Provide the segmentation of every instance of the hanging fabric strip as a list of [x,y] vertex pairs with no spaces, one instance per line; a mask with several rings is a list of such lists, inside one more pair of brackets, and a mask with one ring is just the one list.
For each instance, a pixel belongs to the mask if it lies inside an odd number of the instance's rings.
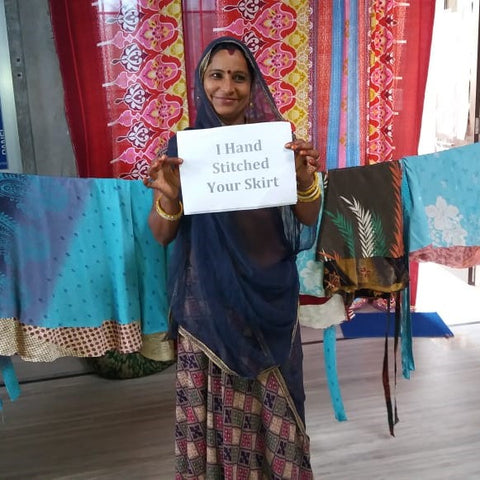
[[[389,376],[388,348],[388,335],[386,333],[384,343],[384,355],[382,371],[382,380],[384,391],[385,400],[387,409],[387,416],[390,435],[394,436],[393,408],[392,405],[390,385]],[[387,322],[387,332],[389,326]]]
[[[6,388],[8,394],[11,401],[15,400],[19,397],[20,393],[20,386],[17,378],[15,372],[12,361],[10,357],[0,355],[0,373]],[[2,409],[2,401],[0,397],[0,412]]]
[[313,129],[312,138],[315,145],[320,154],[319,158],[321,163],[320,168],[324,172],[326,169],[327,142],[330,94],[331,64],[332,22],[331,24],[333,4],[334,0],[313,1],[313,55],[311,69],[313,77],[312,81],[313,87],[313,97],[311,117]]
[[398,349],[401,327],[401,306],[402,308],[401,298],[402,292],[396,292],[389,297],[394,299],[395,305],[394,346],[394,424],[398,423],[399,419],[398,417],[397,400],[397,374],[398,370],[397,359]]
[[410,289],[408,286],[404,291],[401,297],[402,306],[401,311],[401,317],[400,321],[401,325],[401,347],[402,369],[403,378],[410,379],[410,372],[415,371],[415,365],[413,352],[412,331],[410,301]]
[[358,13],[358,92],[359,104],[358,108],[359,130],[359,165],[365,165],[367,156],[368,120],[368,102],[369,96],[368,81],[369,47],[368,49],[369,25],[368,4],[369,0],[359,0]]
[[338,0],[333,3],[332,18],[332,37],[331,60],[330,100],[329,103],[329,118],[327,143],[326,162],[327,170],[339,167],[339,160],[340,122],[341,105],[343,57],[344,25],[344,12],[345,6],[343,0]]
[[[412,262],[407,262],[408,274],[410,281],[406,287],[404,293],[401,297],[402,306],[401,313],[401,345],[402,373],[404,378],[410,379],[410,372],[415,370],[415,366],[413,353],[413,349],[411,315],[411,292],[412,284],[411,280],[412,272],[411,273]],[[402,178],[402,184],[401,188],[404,228],[403,235],[405,252],[410,252],[410,239],[409,234],[411,222],[410,216],[412,201],[408,186],[407,178],[404,171]],[[416,288],[416,280],[415,278],[414,288]]]
[[349,17],[348,54],[348,82],[347,105],[346,159],[346,166],[348,167],[360,165],[359,138],[359,125],[360,121],[359,108],[359,62],[358,58],[359,40],[359,23],[358,0],[349,0]]
[[324,360],[326,372],[327,382],[335,416],[338,421],[343,421],[347,420],[344,407],[339,384],[338,377],[336,357],[336,326],[332,326],[325,329],[323,334]]
[[[323,262],[316,260],[316,244],[308,250],[304,250],[297,255],[296,265],[299,273],[300,291],[299,320],[300,324],[312,328],[323,329],[324,357],[328,386],[335,417],[338,421],[346,420],[338,379],[336,363],[336,326],[345,320],[345,308],[341,295],[335,295],[326,298],[323,286]],[[320,219],[323,213],[324,186],[322,174],[321,188],[322,194],[322,204],[320,214]],[[318,238],[318,225],[316,236]]]
[[[386,330],[384,344],[384,355],[382,371],[382,380],[387,411],[387,416],[390,435],[394,437],[394,427],[398,420],[396,404],[392,398],[392,393],[390,383],[388,338],[388,334],[390,326],[391,317],[390,298],[388,299],[388,309],[386,315]],[[396,327],[394,332],[397,333]]]
[[373,0],[370,5],[370,48],[369,80],[368,145],[367,163],[371,164],[392,160],[393,150],[391,131],[393,112],[392,99],[393,65],[393,45],[394,39],[392,33],[394,21],[394,0]]
[[417,155],[419,142],[429,62],[435,10],[435,1],[424,1],[422,2],[395,2],[394,12],[395,20],[392,33],[394,39],[393,52],[394,58],[392,91],[393,109],[395,113],[392,119],[392,130],[391,134],[394,148],[393,159],[399,159],[408,155]]
[[342,168],[346,166],[346,145],[347,141],[348,89],[348,71],[349,65],[348,52],[349,43],[348,39],[349,35],[349,0],[345,0],[345,4],[344,8],[343,17],[344,22],[343,27],[342,51],[341,66],[341,90],[339,106],[339,121],[338,144],[338,151],[337,164],[338,168]]
[[[401,292],[396,292],[387,298],[386,328],[384,350],[384,356],[382,374],[382,379],[387,410],[387,417],[390,434],[394,437],[394,426],[399,422],[396,396],[397,380],[397,357],[401,326],[401,311],[403,304],[401,300]],[[394,339],[393,360],[394,364],[393,369],[393,396],[390,385],[388,341],[388,333],[390,329],[391,313],[391,305],[392,299],[395,303],[394,316]]]

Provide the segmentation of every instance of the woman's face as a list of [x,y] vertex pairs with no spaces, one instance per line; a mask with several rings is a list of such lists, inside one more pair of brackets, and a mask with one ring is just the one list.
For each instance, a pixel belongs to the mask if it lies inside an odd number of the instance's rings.
[[245,57],[239,50],[235,49],[229,50],[225,49],[221,49],[213,55],[205,71],[203,84],[207,97],[223,123],[228,125],[241,124],[245,123],[245,112],[250,100],[251,78]]

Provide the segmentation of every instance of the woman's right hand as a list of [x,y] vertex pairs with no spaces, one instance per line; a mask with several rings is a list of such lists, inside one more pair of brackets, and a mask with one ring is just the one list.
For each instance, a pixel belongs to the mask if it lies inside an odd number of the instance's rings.
[[143,182],[146,187],[154,189],[170,200],[176,200],[179,198],[181,185],[179,167],[183,162],[182,158],[174,157],[169,157],[164,154],[152,162],[148,172],[148,177],[144,178]]
[[180,199],[180,193],[181,185],[179,167],[184,161],[177,157],[169,157],[166,155],[162,155],[152,162],[148,172],[148,177],[143,179],[143,184],[154,191],[152,208],[151,209],[148,222],[153,235],[161,245],[167,245],[175,238],[178,228],[183,209]]

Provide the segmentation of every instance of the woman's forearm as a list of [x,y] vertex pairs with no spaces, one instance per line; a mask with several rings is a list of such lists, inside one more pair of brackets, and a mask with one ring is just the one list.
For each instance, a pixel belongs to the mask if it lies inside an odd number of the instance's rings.
[[321,197],[311,202],[296,202],[298,203],[292,207],[298,220],[302,223],[306,225],[310,226],[314,225],[317,220],[320,211]]
[[309,173],[304,170],[301,176],[297,174],[297,203],[293,208],[296,216],[300,222],[310,226],[315,224],[319,214],[321,202],[321,192],[320,179],[317,172]]
[[182,216],[183,207],[178,199],[171,200],[164,196],[158,191],[154,189],[154,195],[152,207],[148,219],[148,223],[154,237],[159,243],[165,246],[175,239],[183,214]]

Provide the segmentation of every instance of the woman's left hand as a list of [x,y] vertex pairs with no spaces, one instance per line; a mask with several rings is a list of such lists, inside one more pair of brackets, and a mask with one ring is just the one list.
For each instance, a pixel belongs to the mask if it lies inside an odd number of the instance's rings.
[[319,160],[319,153],[313,146],[311,142],[307,142],[301,139],[297,139],[286,144],[285,147],[294,151],[295,155],[295,164],[297,181],[297,185],[300,190],[307,189],[312,184],[314,171],[315,173],[318,169],[319,165],[318,158]]

